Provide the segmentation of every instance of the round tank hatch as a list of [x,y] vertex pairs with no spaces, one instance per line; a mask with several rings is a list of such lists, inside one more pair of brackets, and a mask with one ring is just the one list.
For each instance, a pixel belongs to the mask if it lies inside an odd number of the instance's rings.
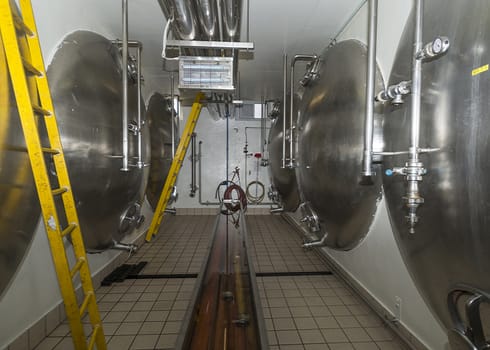
[[[325,245],[338,250],[349,250],[356,246],[367,234],[377,209],[377,205],[382,196],[379,169],[371,185],[360,185],[364,134],[363,128],[365,115],[366,61],[367,51],[365,45],[355,40],[347,40],[325,49],[320,58],[316,79],[311,81],[305,88],[299,112],[298,125],[298,165],[296,173],[302,198],[319,217],[321,229],[329,233]],[[381,122],[381,114],[376,111],[375,118],[375,149],[382,147]],[[382,75],[378,67],[376,74],[375,90],[380,92],[384,87]]]
[[[490,236],[489,232],[490,222],[490,117],[490,83],[488,67],[490,60],[490,2],[481,0],[472,2],[470,6],[461,1],[434,0],[425,2],[423,39],[424,45],[440,35],[448,37],[452,46],[444,56],[423,63],[420,147],[441,150],[420,155],[421,162],[427,171],[419,185],[419,191],[425,202],[417,210],[418,221],[412,234],[406,219],[407,211],[403,198],[406,194],[406,182],[403,176],[384,176],[383,181],[388,210],[397,243],[407,266],[426,301],[448,330],[455,328],[448,309],[448,295],[456,286],[461,284],[486,293],[490,292]],[[398,107],[387,106],[384,130],[386,151],[408,151],[410,139],[410,96],[403,105]],[[400,43],[390,79],[390,85],[411,78],[411,61],[413,46],[413,23],[415,18],[411,15]],[[384,168],[403,167],[407,160],[406,156],[385,157]],[[486,313],[486,328],[490,328],[488,307]],[[465,320],[468,316],[463,309],[461,317]],[[464,341],[460,339],[454,347],[456,349]]]

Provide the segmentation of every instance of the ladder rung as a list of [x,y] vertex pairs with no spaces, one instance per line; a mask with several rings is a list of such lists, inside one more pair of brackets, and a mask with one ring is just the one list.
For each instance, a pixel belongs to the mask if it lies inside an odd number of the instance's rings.
[[72,233],[77,226],[78,225],[71,223],[73,224],[71,224],[61,232],[61,237],[64,237]]
[[34,36],[34,34],[32,30],[27,26],[19,16],[13,14],[14,24],[17,30],[29,36]]
[[34,67],[31,63],[26,60],[27,59],[22,58],[22,61],[25,69],[30,73],[39,77],[43,75],[39,70]]
[[[8,151],[23,152],[28,152],[28,149],[25,147],[14,146],[6,145],[0,145],[0,148]],[[57,149],[55,149],[44,147],[41,148],[41,149],[43,153],[55,154],[55,155],[60,153],[61,152]]]
[[42,151],[45,153],[53,154],[55,155],[60,153],[61,152],[57,149],[47,148],[42,148]]
[[80,308],[80,317],[84,318],[83,317],[83,316],[85,313],[90,302],[94,295],[93,292],[88,292]]
[[70,272],[71,277],[73,280],[73,278],[76,274],[81,268],[86,261],[85,258],[81,257],[80,257],[77,262],[73,268]]
[[40,115],[49,116],[53,115],[52,114],[51,112],[37,105],[32,105],[34,112]]
[[52,190],[52,194],[56,196],[57,195],[63,194],[64,193],[68,191],[69,190],[65,187],[61,187],[63,188],[60,188]]
[[101,329],[100,325],[96,325],[93,329],[93,330],[88,346],[88,350],[92,350],[94,348],[96,340],[97,340],[98,333],[99,333]]

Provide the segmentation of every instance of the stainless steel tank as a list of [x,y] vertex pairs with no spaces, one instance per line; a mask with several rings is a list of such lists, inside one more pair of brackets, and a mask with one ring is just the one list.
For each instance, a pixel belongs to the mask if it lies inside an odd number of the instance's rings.
[[[295,170],[288,168],[282,168],[283,148],[283,114],[281,109],[277,118],[272,122],[269,134],[269,172],[271,183],[271,189],[269,195],[273,201],[282,206],[285,211],[291,212],[296,210],[300,203],[300,197],[296,177]],[[296,110],[300,101],[300,97],[296,94],[294,104]],[[287,120],[289,120],[289,110],[286,111]],[[293,116],[297,116],[296,112]],[[289,103],[286,104],[289,108]]]
[[[16,103],[9,76],[5,55],[0,36],[0,297],[4,293],[27,252],[33,237],[40,215],[40,207],[27,152]],[[21,49],[25,53],[25,42],[22,42]]]
[[[490,166],[490,72],[487,67],[490,62],[490,2],[481,0],[463,2],[455,0],[426,0],[423,37],[425,44],[440,35],[447,36],[452,44],[449,51],[439,59],[423,63],[420,148],[440,148],[440,151],[421,155],[421,160],[427,172],[420,184],[420,193],[425,201],[418,209],[417,214],[419,218],[413,234],[409,233],[409,227],[406,221],[407,209],[402,198],[406,191],[406,179],[402,176],[383,177],[383,181],[387,203],[395,236],[406,264],[426,301],[448,330],[452,345],[453,349],[484,349],[483,345],[472,347],[461,331],[468,327],[472,329],[471,333],[479,333],[479,316],[470,321],[481,302],[488,305],[490,292],[490,180],[489,176]],[[385,151],[408,151],[410,130],[410,96],[405,104],[399,108],[387,107],[385,118]],[[413,15],[407,25],[399,46],[389,84],[411,79],[411,61],[413,45]],[[407,155],[385,158],[384,165],[386,169],[403,166],[407,160]],[[489,341],[490,313],[488,308],[481,312]],[[462,305],[468,300],[473,301],[463,310]]]
[[172,126],[175,131],[175,144],[177,149],[179,135],[176,124],[172,120],[172,102],[170,97],[166,97],[159,93],[154,93],[151,97],[148,103],[146,118],[149,124],[151,139],[151,161],[149,178],[146,193],[147,199],[154,210],[155,210],[172,163]]
[[[298,120],[298,165],[296,174],[302,199],[308,202],[319,218],[321,228],[328,233],[326,245],[334,249],[349,250],[356,246],[368,232],[382,194],[381,187],[381,177],[378,173],[371,185],[361,185],[360,181],[363,147],[363,128],[365,115],[366,59],[367,51],[365,45],[355,40],[347,40],[325,49],[320,58],[319,76],[305,87]],[[381,137],[380,121],[381,115],[377,112],[375,116],[375,144],[379,145]],[[384,87],[381,72],[377,68],[375,85],[377,91]]]
[[[140,207],[148,177],[148,167],[140,169],[134,166],[137,162],[137,137],[130,132],[129,139],[130,170],[126,172],[120,170],[122,166],[122,72],[129,74],[129,70],[122,67],[120,49],[109,40],[95,33],[84,31],[78,31],[66,37],[57,51],[48,69],[48,76],[66,159],[86,248],[90,251],[99,251],[112,247],[114,241],[119,241],[133,229],[139,218]],[[131,82],[129,86],[129,124],[137,120],[137,87],[134,79],[127,79]],[[143,125],[143,161],[149,164],[149,142],[147,125]]]

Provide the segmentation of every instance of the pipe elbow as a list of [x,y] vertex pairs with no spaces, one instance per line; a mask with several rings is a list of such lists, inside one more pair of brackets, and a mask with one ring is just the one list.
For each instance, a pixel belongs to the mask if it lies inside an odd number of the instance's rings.
[[321,247],[326,246],[326,242],[328,235],[328,233],[325,233],[323,237],[319,240],[303,243],[302,247],[305,248],[310,248]]

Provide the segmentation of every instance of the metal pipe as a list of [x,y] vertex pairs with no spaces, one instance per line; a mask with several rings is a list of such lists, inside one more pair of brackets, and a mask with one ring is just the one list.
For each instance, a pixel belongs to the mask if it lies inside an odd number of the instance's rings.
[[290,151],[289,157],[289,161],[288,168],[294,168],[295,164],[294,163],[295,159],[294,154],[294,138],[293,136],[295,127],[294,126],[294,69],[296,62],[301,61],[311,62],[317,59],[317,55],[311,55],[299,54],[294,56],[291,62],[290,81],[290,122],[289,153]]
[[239,41],[240,39],[242,5],[243,7],[242,0],[218,0],[221,4],[221,17],[223,21],[223,27],[226,41]]
[[202,35],[204,40],[210,41],[215,40],[219,37],[219,32],[217,2],[214,0],[195,0],[195,10],[197,15],[198,21],[197,21],[200,27]]
[[271,208],[270,211],[271,214],[283,213],[284,212],[284,208],[283,207],[280,207],[276,208]]
[[194,197],[197,189],[196,184],[196,163],[197,159],[196,158],[196,133],[192,133],[191,138],[191,156],[190,154],[191,161],[191,183],[190,187],[191,187],[190,193],[190,197]]
[[196,40],[199,36],[199,32],[196,21],[196,15],[191,2],[186,0],[157,0],[167,20],[169,20],[173,15],[174,20],[172,24],[172,29],[176,38],[184,40]]
[[282,142],[282,163],[281,168],[286,168],[286,127],[287,105],[287,54],[284,54],[283,57],[283,119]]
[[364,127],[364,147],[362,167],[362,176],[369,177],[374,175],[372,167],[373,155],[373,143],[374,121],[375,84],[376,74],[376,57],[377,35],[377,26],[378,0],[369,0],[369,21],[368,44],[366,83],[366,111]]
[[260,138],[261,148],[260,147],[262,157],[264,156],[264,152],[265,148],[264,144],[265,130],[265,111],[266,105],[263,98],[262,97],[261,110]]
[[250,42],[250,0],[247,0],[247,42]]
[[142,120],[141,89],[141,59],[142,45],[140,45],[137,50],[137,104],[138,108],[137,121],[138,133],[137,140],[138,156],[137,167],[141,169],[144,165],[142,153]]
[[319,240],[314,241],[306,243],[305,242],[302,246],[305,248],[307,248],[322,247],[326,245],[326,241],[328,236],[328,233],[325,233],[321,239]]
[[[127,54],[122,56],[126,56],[126,62],[129,54],[129,48],[137,48],[137,104],[138,108],[136,132],[138,138],[137,145],[138,153],[136,166],[141,169],[145,166],[142,157],[142,122],[141,87],[142,74],[141,61],[141,54],[143,46],[141,42],[136,40],[117,40],[119,39],[111,41],[116,45],[123,48],[122,49],[124,53],[124,43],[127,42]],[[128,101],[123,106],[123,128],[125,119],[127,127],[129,129],[128,120]],[[126,87],[126,102],[128,98],[128,87],[127,76],[126,79],[126,83],[124,86],[124,75],[123,78],[123,100],[124,98],[124,91]],[[124,136],[123,139],[123,166],[126,158],[128,169],[123,171],[129,171],[129,156],[124,157]],[[126,115],[124,118],[124,106],[126,106]],[[129,66],[127,62],[125,67]],[[123,59],[123,65],[124,63],[124,57]]]
[[175,208],[166,208],[164,211],[164,212],[172,215],[176,215],[177,213],[177,209]]
[[330,46],[335,43],[338,38],[352,21],[356,15],[357,15],[364,5],[368,0],[362,0],[353,12],[345,22],[336,34],[331,40],[328,46]]
[[172,150],[172,159],[174,159],[176,142],[175,127],[175,113],[174,106],[175,102],[174,87],[174,73],[172,72],[170,76],[171,92],[171,117],[172,123],[171,130]]
[[139,247],[135,244],[128,244],[120,242],[114,242],[114,244],[111,249],[117,250],[128,251],[130,254],[133,253],[137,252],[138,248]]
[[122,28],[123,33],[122,38],[122,85],[123,93],[122,120],[123,158],[123,162],[122,166],[121,171],[129,171],[128,163],[129,155],[128,128],[128,76],[127,72],[128,66],[128,0],[122,0],[122,9],[123,13]]
[[418,154],[420,131],[421,94],[422,74],[422,60],[416,58],[423,48],[423,40],[422,36],[423,32],[423,18],[424,0],[416,0],[416,5],[415,9],[416,13],[415,24],[414,42],[412,64],[412,84],[411,91],[412,89],[411,110],[411,136],[410,159],[414,161],[418,161]]

